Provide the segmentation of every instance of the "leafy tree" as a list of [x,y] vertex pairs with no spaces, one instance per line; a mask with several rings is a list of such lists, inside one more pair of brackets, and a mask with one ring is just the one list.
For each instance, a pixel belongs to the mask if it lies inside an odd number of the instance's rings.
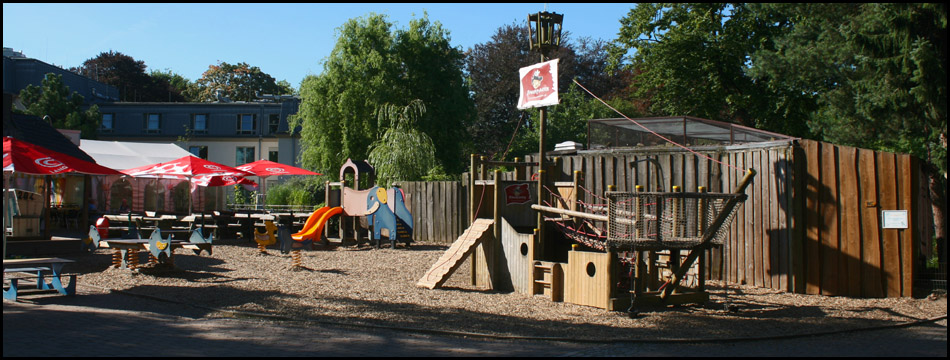
[[[268,94],[283,95],[292,93],[294,89],[279,85],[272,76],[264,72],[258,67],[249,65],[243,62],[232,65],[226,62],[220,62],[216,65],[209,65],[209,67],[196,82],[198,90],[198,100],[211,100],[216,99],[216,91],[220,90],[224,96],[233,101],[255,101],[258,94]],[[285,80],[284,85],[289,85]]]
[[403,69],[399,79],[405,92],[399,103],[411,103],[417,99],[425,103],[424,113],[418,120],[418,129],[430,137],[437,151],[435,155],[439,164],[451,173],[461,173],[468,162],[462,151],[468,139],[464,126],[473,120],[474,106],[464,81],[463,69],[464,65],[464,53],[450,45],[450,35],[439,22],[430,22],[426,14],[422,18],[410,20],[408,29],[395,31],[395,51]]
[[75,91],[70,93],[69,88],[62,82],[62,75],[47,73],[39,86],[29,85],[20,92],[19,96],[22,102],[26,107],[25,113],[40,117],[49,116],[55,128],[64,129],[81,130],[80,138],[95,139],[101,120],[97,104],[84,111],[82,109],[84,98]]
[[178,91],[162,78],[151,78],[147,72],[145,63],[120,52],[110,50],[109,52],[103,52],[93,58],[88,59],[79,67],[71,68],[70,71],[83,75],[109,85],[115,86],[119,91],[121,101],[162,102],[169,101],[182,101],[186,100]]
[[463,166],[462,145],[465,139],[463,130],[472,108],[467,89],[462,82],[461,68],[462,54],[449,46],[448,35],[439,22],[431,23],[426,17],[411,20],[408,30],[393,30],[385,15],[371,14],[365,17],[349,20],[339,28],[339,38],[329,57],[325,60],[323,74],[305,77],[300,88],[301,104],[297,114],[292,117],[292,127],[301,125],[302,164],[326,173],[337,169],[347,158],[366,159],[372,144],[383,135],[391,124],[377,121],[378,110],[385,104],[406,104],[417,98],[425,103],[427,111],[414,123],[420,131],[429,136],[437,150],[436,155],[440,165],[450,172],[461,171]]
[[[587,120],[594,119],[621,117],[615,112],[596,99],[592,99],[590,95],[575,84],[571,84],[567,92],[559,93],[560,104],[551,107],[547,113],[547,120],[545,126],[546,151],[552,151],[558,143],[566,141],[573,141],[587,145]],[[537,153],[540,136],[539,111],[530,111],[527,126],[519,130],[505,159],[510,160],[517,156],[522,158],[524,154]],[[631,117],[639,117],[640,112],[634,104],[622,98],[616,98],[605,101],[612,107],[624,114]],[[600,96],[595,91],[591,90],[596,95]]]
[[842,144],[889,151],[909,153],[925,160],[935,218],[935,225],[942,261],[946,261],[946,201],[947,101],[946,80],[947,22],[945,5],[941,4],[764,4],[755,9],[760,13],[776,13],[789,20],[783,24],[786,34],[774,49],[762,49],[756,53],[754,75],[775,87],[783,86],[803,94],[812,94],[816,110],[808,120],[808,124],[821,139]]
[[424,103],[420,100],[414,100],[404,107],[400,108],[391,104],[385,104],[378,109],[377,116],[381,128],[386,127],[385,131],[380,139],[374,142],[369,153],[369,161],[375,168],[379,184],[387,186],[396,180],[411,181],[421,180],[425,176],[429,174],[429,170],[437,165],[435,145],[430,137],[418,129],[418,122],[426,111]]
[[773,88],[755,80],[747,73],[752,53],[757,50],[771,48],[774,35],[781,35],[780,20],[768,13],[752,11],[746,4],[704,3],[673,3],[669,4],[639,4],[621,20],[621,28],[612,50],[612,63],[621,64],[627,53],[633,50],[632,59],[624,67],[637,72],[633,80],[633,93],[636,97],[648,100],[650,115],[687,115],[736,123],[795,136],[807,136],[806,118],[815,108],[802,99],[802,94],[782,88]]
[[167,84],[171,89],[168,91],[171,92],[180,94],[184,101],[193,102],[200,102],[200,97],[199,99],[197,84],[179,74],[172,72],[169,68],[164,71],[158,70],[154,70],[150,72],[150,76],[156,84]]
[[[517,75],[520,68],[540,62],[540,55],[528,48],[526,25],[516,23],[500,27],[490,41],[475,46],[467,52],[466,68],[477,111],[477,120],[468,127],[473,138],[474,152],[507,159],[538,151],[539,127],[538,111],[521,111],[517,109],[519,90]],[[559,59],[559,89],[561,104],[550,107],[546,124],[546,143],[549,151],[558,142],[570,140],[582,142],[586,139],[586,123],[597,107],[605,108],[585,93],[572,93],[576,86],[571,81],[575,79],[597,95],[608,99],[621,95],[626,83],[621,71],[609,69],[605,41],[581,38],[577,41],[572,40],[568,31],[562,35],[562,45],[556,54],[550,55]],[[607,112],[597,112],[608,117]]]
[[473,143],[473,152],[493,156],[497,153],[503,153],[523,116],[527,116],[517,109],[519,92],[518,69],[539,62],[538,54],[530,51],[525,26],[516,23],[500,27],[492,37],[491,41],[484,44],[477,44],[466,52],[466,71],[476,110],[476,120],[468,126],[468,131],[471,135]]

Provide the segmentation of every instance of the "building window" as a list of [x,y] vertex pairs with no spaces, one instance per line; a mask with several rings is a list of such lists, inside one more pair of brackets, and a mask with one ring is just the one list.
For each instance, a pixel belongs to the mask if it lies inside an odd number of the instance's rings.
[[161,125],[161,119],[160,114],[146,114],[146,120],[145,127],[146,133],[160,133]]
[[102,115],[102,119],[101,123],[100,130],[104,132],[110,132],[113,130],[114,124],[114,114],[110,113],[103,113]]
[[189,152],[194,155],[202,159],[208,160],[208,147],[206,146],[189,146]]
[[268,126],[268,134],[276,134],[278,131],[279,127],[280,115],[278,114],[271,114],[269,115]]
[[207,122],[208,114],[194,114],[192,121],[192,129],[193,133],[199,134],[203,134],[207,132]]
[[245,164],[255,161],[255,147],[236,147],[236,165],[234,166],[239,166]]
[[237,134],[254,134],[256,127],[256,119],[254,114],[238,114],[237,129]]
[[278,151],[274,150],[272,150],[268,152],[268,159],[269,161],[278,162]]

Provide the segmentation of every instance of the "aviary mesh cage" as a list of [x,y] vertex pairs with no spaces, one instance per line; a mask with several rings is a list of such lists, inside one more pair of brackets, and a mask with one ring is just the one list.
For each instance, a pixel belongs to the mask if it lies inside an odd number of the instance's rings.
[[[746,199],[746,194],[686,192],[608,192],[608,234],[606,242],[609,246],[620,249],[650,250],[667,249],[686,249],[701,244],[706,238],[712,244],[721,245],[740,203]],[[730,198],[736,200],[729,205]]]

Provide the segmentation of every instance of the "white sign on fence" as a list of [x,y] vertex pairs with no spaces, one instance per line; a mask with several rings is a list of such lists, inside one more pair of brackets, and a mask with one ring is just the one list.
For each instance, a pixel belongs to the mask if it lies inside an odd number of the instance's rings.
[[908,219],[906,210],[882,210],[882,228],[889,229],[887,228],[896,229],[904,229],[908,228]]

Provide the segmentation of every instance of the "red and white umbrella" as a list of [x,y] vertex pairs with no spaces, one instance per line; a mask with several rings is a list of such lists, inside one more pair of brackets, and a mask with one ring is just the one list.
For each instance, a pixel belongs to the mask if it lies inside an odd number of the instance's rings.
[[194,156],[189,155],[178,159],[166,162],[122,170],[121,172],[127,175],[135,177],[159,177],[180,178],[183,176],[189,178],[200,175],[232,175],[243,176],[254,175],[247,172],[231,167]]
[[94,175],[124,175],[118,171],[97,164],[44,148],[40,146],[10,137],[3,137],[3,172],[14,172],[37,175],[53,175],[73,172]]
[[236,168],[243,171],[249,172],[253,175],[264,178],[269,176],[292,175],[322,175],[322,174],[314,172],[301,168],[262,159],[257,161],[238,166]]
[[240,170],[252,173],[252,175],[258,176],[263,185],[262,193],[264,194],[264,198],[266,199],[266,183],[264,179],[270,176],[293,175],[322,175],[322,174],[314,172],[301,168],[275,162],[263,159],[235,167]]
[[[122,170],[121,172],[132,177],[141,177],[164,178],[187,179],[192,185],[192,192],[198,186],[225,186],[229,180],[233,184],[240,183],[244,176],[253,175],[241,170],[194,156],[189,155],[178,159],[166,162]],[[226,180],[224,176],[233,177]],[[221,185],[211,185],[213,183]]]
[[247,185],[257,187],[257,183],[243,176],[231,175],[200,175],[192,178],[192,182],[197,186],[208,187],[239,185]]

